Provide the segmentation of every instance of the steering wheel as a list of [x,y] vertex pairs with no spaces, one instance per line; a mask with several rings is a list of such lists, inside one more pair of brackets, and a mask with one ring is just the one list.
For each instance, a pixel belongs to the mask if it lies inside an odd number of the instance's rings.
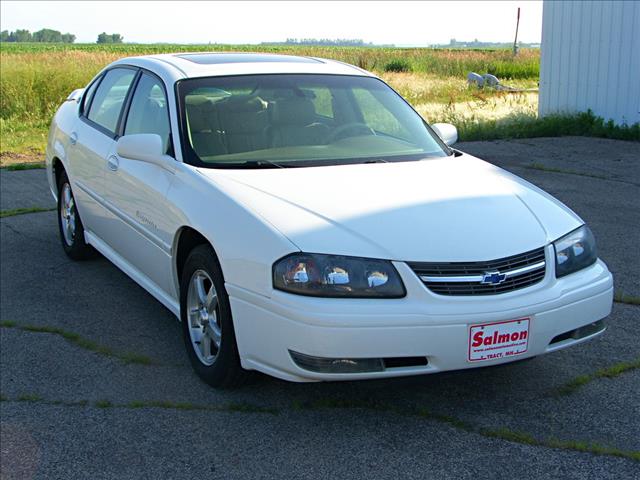
[[329,135],[328,143],[332,143],[340,138],[342,138],[343,134],[351,130],[359,130],[367,134],[375,136],[376,134],[374,130],[365,124],[360,122],[351,122],[338,127]]

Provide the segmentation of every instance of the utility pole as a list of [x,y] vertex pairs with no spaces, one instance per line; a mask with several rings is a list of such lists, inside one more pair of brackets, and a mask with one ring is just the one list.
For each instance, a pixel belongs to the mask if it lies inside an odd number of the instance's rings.
[[518,49],[517,42],[519,23],[520,17],[520,7],[518,7],[517,12],[517,17],[516,30],[513,48],[513,54],[515,57],[518,53]]

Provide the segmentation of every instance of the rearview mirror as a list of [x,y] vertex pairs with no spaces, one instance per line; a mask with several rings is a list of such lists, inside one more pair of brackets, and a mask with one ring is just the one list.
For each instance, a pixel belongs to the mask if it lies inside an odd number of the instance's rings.
[[131,134],[120,137],[117,141],[116,150],[118,156],[129,159],[136,160],[157,165],[171,171],[175,171],[175,159],[165,154],[161,137],[157,134]]
[[458,134],[457,129],[454,125],[446,123],[436,123],[431,125],[431,126],[440,137],[444,143],[450,146],[456,143],[458,139]]

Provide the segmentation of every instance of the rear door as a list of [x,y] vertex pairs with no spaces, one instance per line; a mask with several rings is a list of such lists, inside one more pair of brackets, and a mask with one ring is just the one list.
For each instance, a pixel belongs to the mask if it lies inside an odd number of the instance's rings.
[[[167,201],[166,194],[174,176],[172,172],[157,165],[119,156],[115,147],[110,153],[105,174],[105,197],[116,217],[105,239],[110,246],[129,263],[145,275],[165,292],[171,293],[174,287],[171,272],[171,248],[174,233],[170,219],[175,217],[171,206]],[[158,134],[162,139],[165,153],[173,157],[173,152],[166,90],[160,78],[143,70],[138,80],[125,113],[121,133],[125,135],[147,133]]]
[[70,137],[71,146],[68,154],[74,194],[78,200],[78,205],[85,229],[103,238],[109,228],[109,216],[105,201],[104,177],[108,155],[113,149],[123,107],[130,88],[137,74],[137,68],[119,67],[108,70],[88,88],[83,100],[80,119]]

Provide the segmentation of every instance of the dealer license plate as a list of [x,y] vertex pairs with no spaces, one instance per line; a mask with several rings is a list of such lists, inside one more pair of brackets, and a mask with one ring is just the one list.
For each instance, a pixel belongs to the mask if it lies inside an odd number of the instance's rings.
[[520,318],[522,319],[491,323],[471,325],[469,331],[468,361],[473,362],[503,359],[523,354],[527,351],[528,347],[530,318]]

